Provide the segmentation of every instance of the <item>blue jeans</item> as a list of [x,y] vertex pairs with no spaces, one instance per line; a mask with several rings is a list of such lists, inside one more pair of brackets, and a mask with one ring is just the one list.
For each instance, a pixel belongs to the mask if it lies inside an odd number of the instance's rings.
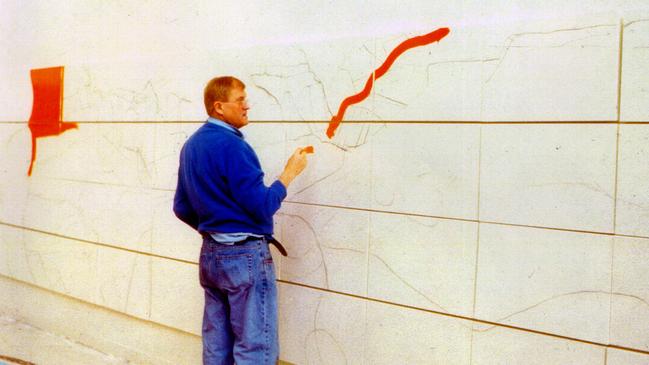
[[203,364],[249,365],[274,364],[278,361],[279,350],[277,330],[277,291],[274,266],[267,242],[264,238],[230,246],[217,243],[210,237],[204,237],[199,266],[200,282],[205,291],[205,303],[202,330],[203,350]]

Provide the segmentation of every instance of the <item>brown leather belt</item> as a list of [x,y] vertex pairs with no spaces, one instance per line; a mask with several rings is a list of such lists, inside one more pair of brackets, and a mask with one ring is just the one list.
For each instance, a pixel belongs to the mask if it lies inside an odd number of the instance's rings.
[[282,256],[287,257],[287,252],[285,248],[283,246],[278,240],[271,236],[266,236],[268,237],[264,237],[266,241],[270,244],[273,244],[278,250],[281,254]]

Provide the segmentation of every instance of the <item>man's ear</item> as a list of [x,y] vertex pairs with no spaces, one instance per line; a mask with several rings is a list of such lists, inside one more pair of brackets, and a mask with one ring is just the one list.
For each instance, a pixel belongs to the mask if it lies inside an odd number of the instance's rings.
[[223,115],[222,103],[219,101],[215,101],[213,104],[213,109],[215,113],[219,115]]

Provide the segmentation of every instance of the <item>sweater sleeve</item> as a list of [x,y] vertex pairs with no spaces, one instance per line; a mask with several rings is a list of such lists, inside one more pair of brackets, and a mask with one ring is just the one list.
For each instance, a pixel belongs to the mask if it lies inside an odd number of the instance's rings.
[[179,175],[177,187],[174,198],[173,209],[176,216],[181,220],[196,230],[198,230],[198,216],[191,205],[183,186],[181,179],[180,171]]
[[255,153],[250,146],[243,142],[243,146],[238,147],[236,152],[231,153],[228,158],[228,178],[229,187],[236,202],[249,214],[257,220],[262,221],[269,221],[280,207],[282,202],[287,194],[286,189],[282,183],[277,180],[267,187],[264,183],[263,179],[264,175],[257,157]]

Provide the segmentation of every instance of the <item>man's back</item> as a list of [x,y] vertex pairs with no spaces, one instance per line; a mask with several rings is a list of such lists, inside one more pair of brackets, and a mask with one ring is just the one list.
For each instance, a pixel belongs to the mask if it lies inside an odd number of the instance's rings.
[[[243,138],[240,132],[207,122],[189,138],[181,151],[178,186],[174,203],[174,209],[178,214],[188,210],[193,211],[197,219],[197,229],[201,232],[247,232],[271,236],[273,232],[272,216],[279,208],[286,195],[286,188],[278,180],[267,188],[263,181],[264,174],[254,151]],[[190,206],[183,206],[184,202],[188,202]]]

